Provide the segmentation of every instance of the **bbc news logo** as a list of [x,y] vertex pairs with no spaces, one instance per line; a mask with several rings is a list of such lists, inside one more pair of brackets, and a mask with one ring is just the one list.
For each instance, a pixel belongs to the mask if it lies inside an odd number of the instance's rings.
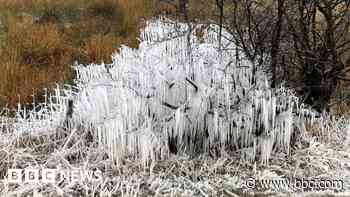
[[67,170],[49,169],[9,169],[8,171],[7,182],[10,183],[58,183],[63,181],[71,183],[77,182],[90,181],[102,181],[102,171],[98,170],[94,170],[92,171],[88,170],[74,169]]

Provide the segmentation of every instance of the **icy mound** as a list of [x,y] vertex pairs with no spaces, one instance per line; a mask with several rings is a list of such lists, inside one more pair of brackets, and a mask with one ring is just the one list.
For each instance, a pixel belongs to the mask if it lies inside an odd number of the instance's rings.
[[[314,113],[298,102],[298,98],[289,90],[282,87],[275,90],[270,89],[266,74],[262,68],[258,68],[244,58],[237,47],[230,42],[230,34],[223,32],[222,43],[222,53],[218,48],[218,27],[214,25],[196,25],[190,35],[186,25],[163,19],[148,22],[141,34],[139,49],[133,49],[123,46],[118,53],[113,55],[113,63],[109,65],[75,65],[76,77],[74,87],[57,88],[54,95],[47,95],[47,102],[38,105],[33,102],[34,110],[27,110],[19,106],[16,118],[10,121],[0,118],[0,129],[6,132],[14,130],[18,133],[32,133],[52,131],[65,127],[73,132],[78,130],[91,131],[95,140],[108,149],[111,157],[117,162],[126,157],[143,161],[147,165],[150,161],[167,158],[170,152],[191,155],[206,153],[222,156],[233,153],[240,153],[243,160],[254,161],[258,159],[264,163],[268,163],[270,155],[277,152],[288,154],[295,131],[302,135],[306,126],[314,121]],[[320,121],[320,129],[325,130],[329,129],[331,121]]]
[[293,111],[300,112],[298,100],[291,91],[282,88],[272,91],[269,87],[266,74],[262,69],[256,68],[241,55],[237,56],[235,46],[228,40],[230,36],[226,31],[222,42],[224,47],[228,49],[220,53],[218,47],[217,27],[198,25],[193,32],[188,36],[187,26],[163,19],[148,22],[141,35],[141,42],[138,49],[133,49],[123,46],[118,54],[114,54],[112,65],[81,65],[75,66],[77,75],[76,82],[79,92],[74,101],[73,125],[94,130],[98,141],[109,148],[112,157],[118,161],[127,156],[137,159],[141,159],[145,164],[153,160],[167,158],[169,150],[192,155],[205,152],[223,154],[229,151],[240,151],[244,159],[254,160],[259,156],[262,162],[267,163],[270,155],[274,151],[289,152],[292,134],[294,130],[293,123],[301,121],[293,117]]

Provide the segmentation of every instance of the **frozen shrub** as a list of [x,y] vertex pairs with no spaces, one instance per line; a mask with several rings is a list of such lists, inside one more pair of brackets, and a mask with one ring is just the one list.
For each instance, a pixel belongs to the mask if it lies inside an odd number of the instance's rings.
[[[231,51],[225,51],[220,55],[217,49],[217,36],[214,30],[216,26],[212,25],[202,29],[203,33],[202,38],[196,39],[195,32],[191,37],[191,53],[187,53],[186,25],[178,24],[164,20],[155,20],[147,24],[141,35],[141,42],[138,49],[134,50],[125,46],[121,48],[119,53],[113,56],[113,63],[109,65],[99,65],[79,66],[75,67],[77,74],[76,82],[80,90],[76,98],[73,122],[86,128],[96,131],[96,138],[102,145],[106,145],[110,150],[111,156],[118,161],[127,156],[142,160],[146,164],[150,161],[167,157],[170,149],[176,150],[178,154],[187,154],[194,155],[211,151],[216,148],[218,152],[226,152],[239,151],[244,159],[252,161],[259,157],[263,163],[267,163],[272,152],[290,152],[291,139],[297,119],[303,120],[303,116],[294,116],[295,111],[302,113],[313,113],[298,104],[298,100],[292,91],[284,88],[274,90],[270,89],[265,72],[261,69],[256,70],[257,75],[252,75],[253,64],[241,57],[241,61],[236,62],[235,53]],[[224,44],[228,45],[233,44],[224,39]]]

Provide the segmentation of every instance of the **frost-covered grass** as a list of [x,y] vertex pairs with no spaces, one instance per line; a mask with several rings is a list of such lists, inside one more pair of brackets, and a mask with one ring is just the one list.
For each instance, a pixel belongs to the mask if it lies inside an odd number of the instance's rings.
[[[347,144],[340,144],[348,141],[349,124],[347,119],[332,120],[328,114],[318,115],[301,103],[292,91],[283,87],[271,89],[268,82],[268,77],[263,68],[256,68],[253,63],[246,60],[242,54],[236,53],[235,46],[229,41],[230,35],[224,31],[223,46],[229,50],[218,51],[217,26],[192,25],[193,30],[202,26],[203,38],[197,38],[195,34],[188,31],[188,26],[163,19],[148,22],[140,37],[140,47],[134,50],[123,45],[118,54],[113,54],[113,64],[89,65],[74,65],[76,77],[74,86],[58,87],[53,95],[47,95],[45,104],[33,104],[34,109],[28,111],[19,105],[14,119],[0,118],[0,128],[2,132],[0,143],[0,166],[3,171],[1,175],[5,175],[8,168],[41,168],[58,167],[64,169],[80,168],[85,169],[102,169],[104,176],[115,180],[100,183],[86,182],[74,184],[63,183],[51,185],[31,185],[27,184],[9,185],[4,181],[0,187],[3,194],[27,194],[36,190],[44,195],[51,193],[59,196],[65,194],[89,196],[99,192],[110,184],[117,195],[141,196],[145,194],[165,196],[187,196],[250,195],[242,183],[247,177],[335,177],[347,180],[350,174],[347,164],[350,160]],[[267,192],[279,195],[276,191],[260,191]],[[296,192],[287,190],[279,193],[291,192]],[[350,187],[347,182],[346,189]]]
[[[71,169],[75,168],[86,169],[101,169],[104,173],[104,182],[89,181],[72,184],[65,182],[54,184],[9,184],[2,180],[0,188],[2,196],[30,195],[35,191],[43,196],[92,196],[108,189],[118,196],[222,196],[252,196],[256,195],[261,196],[347,196],[350,188],[349,175],[350,154],[347,147],[322,144],[308,140],[308,144],[302,145],[288,157],[281,155],[272,156],[268,167],[260,164],[242,161],[239,154],[214,158],[204,155],[192,159],[187,156],[172,156],[167,160],[155,162],[150,167],[142,168],[142,163],[129,159],[124,159],[122,165],[117,165],[106,155],[109,153],[95,145],[87,146],[88,140],[83,133],[74,134],[70,139],[70,145],[63,147],[69,136],[58,138],[54,132],[45,136],[38,135],[16,137],[11,135],[5,136],[8,141],[1,141],[1,169],[16,168],[40,168],[50,168]],[[263,190],[259,191],[250,189],[245,186],[245,181],[251,177],[258,179],[269,179],[313,177],[334,179],[335,178],[345,180],[344,190],[335,194],[330,191],[326,192],[296,191],[287,188],[278,191],[270,190]]]

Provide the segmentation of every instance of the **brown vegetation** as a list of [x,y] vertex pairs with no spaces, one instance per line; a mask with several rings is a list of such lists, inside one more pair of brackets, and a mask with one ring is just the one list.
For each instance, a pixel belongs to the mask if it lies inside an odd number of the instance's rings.
[[148,0],[36,0],[0,0],[0,67],[1,71],[0,76],[0,107],[8,104],[9,107],[14,107],[18,101],[25,103],[32,103],[32,94],[39,95],[43,88],[55,86],[55,84],[69,81],[72,75],[70,67],[75,60],[81,63],[110,63],[112,53],[116,51],[122,43],[134,47],[138,46],[139,22],[141,18],[153,16],[154,1]]

